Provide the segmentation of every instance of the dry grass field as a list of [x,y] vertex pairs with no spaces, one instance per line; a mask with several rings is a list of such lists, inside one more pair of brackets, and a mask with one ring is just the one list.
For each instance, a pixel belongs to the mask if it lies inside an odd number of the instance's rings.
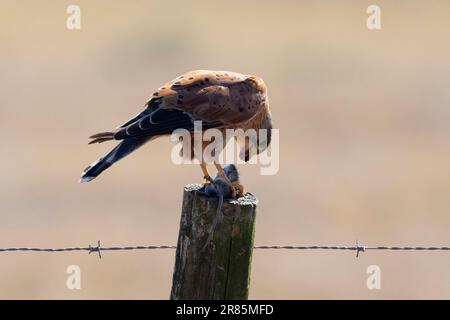
[[[381,7],[382,29],[374,32],[366,29],[366,9],[373,1],[350,0],[334,1],[75,1],[81,8],[81,30],[66,29],[66,8],[72,1],[26,1],[0,0],[0,247],[33,246],[43,247],[86,246],[101,240],[103,245],[176,244],[183,186],[201,180],[198,166],[174,165],[169,158],[173,145],[169,138],[151,142],[89,184],[77,184],[81,170],[112,147],[111,143],[88,147],[88,135],[115,127],[138,112],[155,88],[181,73],[196,69],[229,70],[262,76],[268,86],[274,124],[280,131],[280,171],[274,176],[261,176],[257,166],[240,166],[243,184],[259,198],[255,243],[259,245],[272,244],[310,245],[315,244],[354,245],[356,238],[364,245],[450,245],[450,41],[449,1],[375,1]],[[450,255],[446,252],[366,252],[356,259],[353,252],[311,251],[256,251],[253,258],[251,299],[450,298]],[[165,299],[169,296],[175,251],[105,252],[101,260],[86,253],[0,253],[0,298],[53,299]],[[73,264],[82,267],[82,290],[66,289],[66,267]],[[375,264],[382,269],[381,291],[366,289],[366,268]]]

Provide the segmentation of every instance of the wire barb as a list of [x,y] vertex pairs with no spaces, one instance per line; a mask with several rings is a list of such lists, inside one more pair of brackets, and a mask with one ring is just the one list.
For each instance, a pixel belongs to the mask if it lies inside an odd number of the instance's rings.
[[359,253],[361,252],[365,252],[366,251],[366,247],[364,246],[359,246],[359,243],[357,239],[356,242],[356,255],[357,259],[359,257]]
[[93,252],[98,252],[98,256],[100,260],[101,258],[101,247],[100,240],[98,240],[97,247],[91,247],[93,246],[89,245],[89,254],[91,254]]

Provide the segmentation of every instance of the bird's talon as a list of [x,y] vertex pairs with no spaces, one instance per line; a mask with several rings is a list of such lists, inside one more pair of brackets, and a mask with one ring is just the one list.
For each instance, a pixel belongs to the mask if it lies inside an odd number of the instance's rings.
[[238,181],[235,181],[231,183],[233,191],[233,197],[240,197],[244,195],[244,186],[239,183]]

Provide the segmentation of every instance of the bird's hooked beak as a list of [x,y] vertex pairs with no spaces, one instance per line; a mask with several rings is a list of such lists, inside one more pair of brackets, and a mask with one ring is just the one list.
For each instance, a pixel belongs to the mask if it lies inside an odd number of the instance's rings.
[[250,154],[249,149],[244,148],[240,151],[239,156],[240,159],[246,161],[244,162],[248,162],[250,158]]
[[250,144],[250,148],[242,148],[239,155],[240,159],[246,161],[244,162],[248,162],[253,155],[257,154],[257,150],[255,146],[251,145]]

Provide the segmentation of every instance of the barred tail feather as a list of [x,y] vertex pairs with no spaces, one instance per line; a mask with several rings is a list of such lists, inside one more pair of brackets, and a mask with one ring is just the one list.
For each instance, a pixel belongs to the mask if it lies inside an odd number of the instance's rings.
[[88,138],[94,139],[90,141],[89,144],[100,143],[107,141],[113,140],[114,138],[114,132],[100,132],[102,133],[98,133],[91,136]]
[[143,137],[139,138],[133,138],[125,140],[120,143],[112,150],[106,155],[85,169],[79,182],[82,183],[88,182],[94,179],[113,164],[126,156],[137,149],[151,139],[151,137]]

